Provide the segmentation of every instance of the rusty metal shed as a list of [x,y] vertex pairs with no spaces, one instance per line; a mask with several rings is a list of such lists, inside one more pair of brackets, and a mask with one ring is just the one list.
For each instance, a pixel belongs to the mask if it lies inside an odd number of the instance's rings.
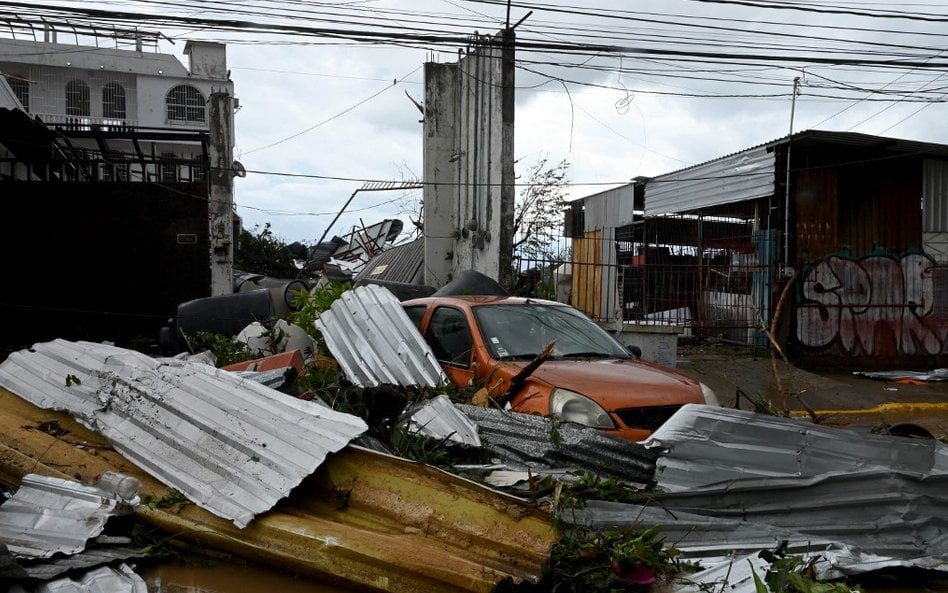
[[[685,326],[689,334],[767,347],[763,328],[769,328],[786,289],[777,337],[797,362],[807,365],[855,368],[888,368],[944,366],[948,349],[948,145],[842,132],[808,130],[664,175],[639,179],[625,188],[628,199],[615,209],[610,191],[587,197],[571,207],[574,236],[573,261],[584,266],[581,282],[596,287],[595,298],[572,303],[602,321],[642,322],[656,319]],[[643,214],[630,222],[609,213],[633,212],[631,198],[643,193]]]

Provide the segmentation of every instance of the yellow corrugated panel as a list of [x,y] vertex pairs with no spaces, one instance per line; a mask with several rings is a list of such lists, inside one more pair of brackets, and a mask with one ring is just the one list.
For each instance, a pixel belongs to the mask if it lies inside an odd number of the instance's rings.
[[[208,551],[223,552],[299,574],[306,574],[354,588],[391,592],[442,591],[489,591],[504,578],[535,580],[556,536],[546,513],[530,504],[429,466],[350,447],[334,455],[278,505],[242,529],[191,504],[178,512],[141,507],[141,518],[163,529],[172,539]],[[112,450],[104,438],[82,427],[63,413],[42,410],[0,388],[0,480],[14,486],[29,472],[93,482],[95,476],[110,469],[133,475],[143,482],[141,494],[161,498],[167,489]]]
[[570,304],[595,319],[600,318],[601,308],[602,274],[602,230],[586,232],[584,238],[577,238],[573,240],[573,255],[571,264],[572,278],[572,300]]

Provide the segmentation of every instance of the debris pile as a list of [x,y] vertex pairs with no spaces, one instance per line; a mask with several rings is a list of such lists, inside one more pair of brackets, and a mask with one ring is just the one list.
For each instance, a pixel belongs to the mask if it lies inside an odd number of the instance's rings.
[[[685,405],[643,444],[617,439],[600,430],[470,403],[475,391],[449,387],[431,352],[394,297],[378,285],[351,290],[325,308],[302,306],[293,322],[241,330],[241,359],[197,353],[158,359],[109,345],[55,340],[12,355],[0,366],[0,402],[8,413],[0,425],[25,459],[53,474],[43,449],[66,442],[71,449],[58,468],[77,475],[111,457],[87,444],[97,435],[109,440],[130,479],[140,481],[150,500],[176,493],[201,509],[140,505],[133,483],[116,473],[107,476],[113,492],[59,478],[24,476],[16,496],[0,508],[0,538],[14,555],[29,546],[61,555],[107,554],[88,567],[129,560],[142,554],[120,539],[103,551],[98,530],[120,509],[165,529],[189,533],[196,544],[377,590],[406,591],[433,584],[444,591],[489,591],[502,581],[514,588],[641,591],[660,584],[675,591],[700,591],[726,583],[730,591],[757,591],[757,583],[788,578],[843,578],[892,567],[948,570],[948,547],[944,546],[947,467],[944,443],[853,432],[791,419],[699,405]],[[84,504],[53,502],[54,509],[69,509],[68,523],[44,532],[34,528],[50,511],[20,512],[8,528],[3,515],[33,497],[37,487],[50,501],[61,490],[77,501],[93,501],[97,513],[77,516]],[[63,439],[83,428],[38,431],[36,409],[65,411],[89,431],[81,441]],[[54,578],[61,572],[37,577],[10,561],[10,578]],[[0,459],[0,473],[9,477],[27,464]],[[112,576],[126,579],[131,569],[122,564]],[[138,591],[133,578],[122,591]]]

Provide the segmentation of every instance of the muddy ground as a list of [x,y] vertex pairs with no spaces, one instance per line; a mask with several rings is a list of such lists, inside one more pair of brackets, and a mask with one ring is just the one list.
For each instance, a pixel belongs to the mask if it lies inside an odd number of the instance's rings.
[[752,410],[753,402],[743,395],[770,401],[777,410],[790,409],[797,415],[807,414],[807,408],[817,413],[823,423],[835,425],[878,427],[909,423],[921,426],[938,438],[948,433],[948,382],[919,383],[876,380],[858,376],[844,370],[829,372],[809,372],[780,361],[776,365],[779,382],[775,377],[774,367],[768,351],[760,350],[755,352],[713,344],[686,344],[679,346],[677,370],[702,381],[714,389],[723,406]]

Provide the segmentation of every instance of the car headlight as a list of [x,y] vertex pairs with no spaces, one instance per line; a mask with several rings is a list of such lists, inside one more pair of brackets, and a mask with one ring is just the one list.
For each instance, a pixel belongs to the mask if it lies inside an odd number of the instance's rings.
[[716,395],[714,391],[708,386],[702,382],[700,385],[705,402],[707,405],[720,407],[720,404]]
[[616,426],[606,411],[594,401],[583,395],[566,389],[556,388],[551,392],[550,414],[562,421],[572,422],[596,428],[612,429]]

